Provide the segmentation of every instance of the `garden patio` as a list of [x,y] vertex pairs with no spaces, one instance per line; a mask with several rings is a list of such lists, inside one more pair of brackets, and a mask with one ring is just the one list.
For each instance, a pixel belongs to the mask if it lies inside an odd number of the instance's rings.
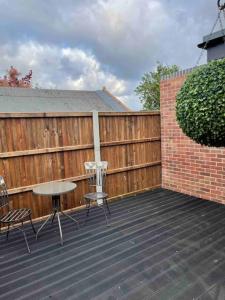
[[78,231],[75,225],[68,220],[63,219],[62,224],[64,230],[65,242],[64,247],[59,245],[57,226],[49,224],[37,242],[29,225],[27,229],[28,237],[32,252],[29,256],[26,252],[25,245],[20,233],[12,232],[8,242],[1,235],[0,280],[0,299],[93,299],[100,300],[127,299],[131,300],[142,299],[203,299],[224,299],[225,295],[224,291],[225,243],[225,209],[223,205],[163,189],[154,190],[133,196],[111,203],[111,214],[110,227],[106,227],[101,210],[97,209],[91,213],[88,221],[84,225],[85,212],[81,210],[73,214],[81,221],[81,227]]

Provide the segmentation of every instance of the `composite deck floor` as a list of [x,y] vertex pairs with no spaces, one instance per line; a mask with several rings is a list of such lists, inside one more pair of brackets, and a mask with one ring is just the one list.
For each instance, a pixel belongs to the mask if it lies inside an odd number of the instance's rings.
[[[62,218],[63,237],[65,241],[64,246],[60,246],[57,222],[48,225],[40,234],[37,242],[29,226],[26,227],[32,254],[27,254],[24,241],[20,232],[11,232],[7,243],[4,235],[0,236],[0,299],[54,299],[105,300],[126,299],[130,300],[153,299],[179,299],[184,300],[199,299],[203,300],[214,299],[225,299],[225,206],[163,189],[158,189],[153,191],[144,193],[115,202],[110,205],[112,215],[110,221],[111,227],[106,227],[102,212],[99,208],[92,211],[85,226],[84,222],[85,210],[72,214],[80,219],[81,227],[78,231],[75,224],[66,219]],[[41,223],[35,223],[36,229]]]

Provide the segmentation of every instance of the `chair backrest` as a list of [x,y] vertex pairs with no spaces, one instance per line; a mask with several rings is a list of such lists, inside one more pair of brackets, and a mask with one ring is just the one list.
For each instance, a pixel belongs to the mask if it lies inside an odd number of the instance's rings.
[[86,173],[88,176],[88,181],[89,187],[90,189],[94,187],[96,187],[97,191],[103,190],[105,185],[106,172],[108,167],[108,162],[106,161],[95,162],[91,161],[92,162],[85,162],[84,164],[86,172]]
[[3,177],[1,175],[0,177],[0,208],[4,207],[9,205],[9,198],[7,188]]

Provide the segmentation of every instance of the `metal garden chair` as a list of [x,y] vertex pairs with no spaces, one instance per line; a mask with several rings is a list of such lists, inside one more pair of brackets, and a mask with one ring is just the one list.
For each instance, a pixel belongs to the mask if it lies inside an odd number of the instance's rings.
[[97,205],[97,206],[103,210],[107,226],[109,225],[107,215],[107,210],[109,214],[111,214],[107,200],[108,194],[104,192],[105,183],[107,167],[108,167],[108,162],[106,161],[103,161],[99,162],[85,162],[84,164],[86,172],[88,176],[88,181],[89,193],[84,195],[84,197],[86,204],[86,217],[90,216],[89,215],[90,208]]
[[[21,231],[24,237],[25,242],[29,253],[31,252],[28,243],[27,239],[26,234],[23,228],[24,226],[23,222],[29,219],[34,233],[36,233],[35,229],[32,222],[31,215],[31,209],[26,208],[16,209],[10,209],[9,197],[6,185],[3,177],[1,175],[0,178],[0,208],[1,210],[6,209],[7,213],[0,215],[0,225],[7,226],[6,240],[7,239],[8,240],[10,228],[15,229]],[[20,224],[20,226],[17,225]]]

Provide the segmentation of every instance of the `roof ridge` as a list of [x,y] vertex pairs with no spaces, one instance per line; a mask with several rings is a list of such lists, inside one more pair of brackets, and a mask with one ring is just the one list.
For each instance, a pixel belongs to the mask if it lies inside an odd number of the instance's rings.
[[126,110],[131,111],[132,111],[129,107],[125,105],[122,101],[115,96],[109,91],[107,90],[105,86],[103,86],[102,91],[107,93],[108,95],[109,96],[113,98],[113,99],[117,101],[117,103],[123,106]]
[[84,90],[68,89],[64,89],[40,88],[26,88],[10,87],[6,87],[0,86],[0,90],[9,91],[33,91],[50,92],[54,92],[58,93],[65,92],[70,92],[68,93],[77,92],[94,93],[98,90]]

